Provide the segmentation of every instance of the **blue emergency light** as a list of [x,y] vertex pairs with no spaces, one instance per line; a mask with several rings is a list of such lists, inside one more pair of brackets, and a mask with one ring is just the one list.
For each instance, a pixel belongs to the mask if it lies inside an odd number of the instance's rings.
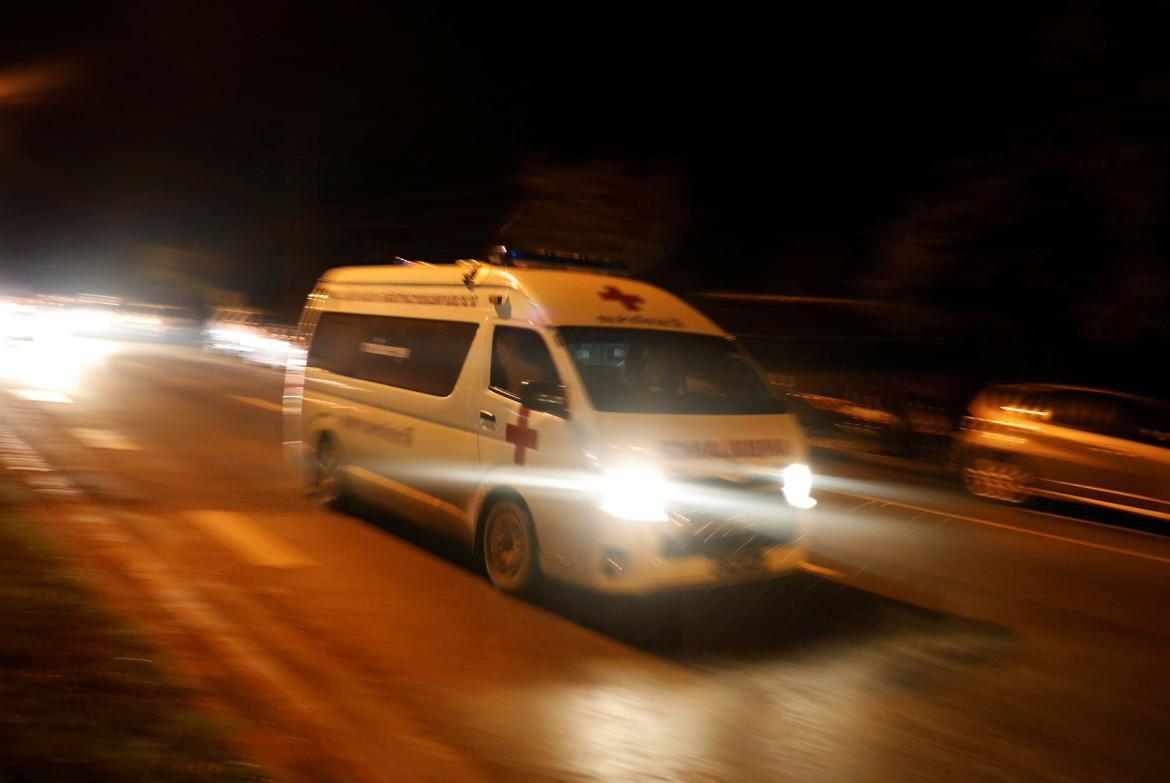
[[492,264],[521,268],[538,268],[583,269],[618,275],[629,275],[629,267],[623,263],[591,256],[581,253],[552,252],[544,249],[532,251],[501,245],[494,247],[488,257]]

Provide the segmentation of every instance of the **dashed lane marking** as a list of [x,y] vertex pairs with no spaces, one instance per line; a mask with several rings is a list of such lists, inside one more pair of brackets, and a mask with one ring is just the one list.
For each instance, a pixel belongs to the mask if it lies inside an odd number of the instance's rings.
[[103,429],[89,428],[71,428],[70,432],[75,438],[84,444],[93,448],[100,448],[118,450],[141,450],[140,446],[116,431]]
[[253,564],[278,568],[295,568],[315,565],[315,561],[301,551],[259,526],[242,513],[212,510],[184,511],[185,516],[222,543],[235,551]]
[[33,491],[46,495],[61,497],[76,497],[81,494],[80,489],[69,479],[44,460],[43,457],[14,432],[0,424],[0,465],[11,471],[18,472],[26,485]]
[[64,404],[70,404],[74,402],[71,398],[60,392],[35,389],[8,389],[10,394],[24,400],[38,402],[46,402]]
[[283,413],[283,408],[281,404],[271,401],[253,397],[234,395],[228,395],[230,398],[242,403],[267,410],[279,413]]
[[[319,686],[287,668],[247,634],[254,629],[237,626],[198,591],[175,575],[156,552],[123,531],[121,523],[100,512],[72,516],[71,522],[79,523],[95,540],[106,543],[106,550],[125,573],[145,590],[143,591],[206,644],[219,663],[256,683],[279,699],[279,709],[304,721],[317,734],[330,739],[354,737],[374,723],[368,716],[358,725],[337,710]],[[431,736],[406,714],[391,709],[377,713],[390,726],[380,738],[395,737],[414,754],[424,754],[422,760],[438,770],[436,779],[484,781],[489,779],[474,762],[455,747]],[[330,743],[335,761],[342,765],[341,778],[374,781],[395,781],[401,777],[393,767],[370,755],[377,752]]]
[[[143,587],[146,594],[171,613],[210,647],[216,658],[226,666],[262,685],[283,701],[281,709],[306,721],[315,734],[331,738],[354,738],[381,719],[387,726],[377,734],[378,745],[334,745],[333,760],[345,768],[340,777],[373,781],[395,781],[403,777],[392,764],[387,768],[381,750],[392,737],[428,768],[435,769],[435,779],[482,781],[491,779],[473,759],[429,731],[404,710],[386,709],[381,705],[375,716],[359,713],[354,719],[340,714],[322,690],[281,665],[248,637],[246,630],[235,626],[197,592],[173,574],[153,550],[129,535],[114,518],[96,509],[83,509],[68,516],[69,521],[80,524],[95,542],[105,542],[107,551],[123,572]],[[41,480],[52,494],[81,494],[80,490],[9,428],[0,421],[0,465],[14,459],[33,474],[28,478]],[[297,551],[281,541],[286,554]],[[222,515],[226,512],[201,512]]]

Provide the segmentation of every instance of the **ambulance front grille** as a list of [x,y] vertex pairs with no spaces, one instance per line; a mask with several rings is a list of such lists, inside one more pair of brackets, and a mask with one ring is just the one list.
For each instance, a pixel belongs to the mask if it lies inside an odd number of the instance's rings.
[[697,509],[682,510],[671,509],[664,536],[662,554],[667,557],[678,557],[698,555],[718,557],[730,555],[743,550],[765,550],[776,546],[794,543],[797,536],[796,523],[781,518],[779,513],[774,521],[735,519]]

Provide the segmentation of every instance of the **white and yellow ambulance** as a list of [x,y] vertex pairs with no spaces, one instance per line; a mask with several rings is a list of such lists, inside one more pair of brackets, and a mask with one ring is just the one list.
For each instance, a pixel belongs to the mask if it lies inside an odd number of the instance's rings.
[[697,311],[665,291],[631,279],[581,270],[533,268],[475,261],[444,265],[418,264],[340,268],[327,272],[309,296],[302,320],[304,360],[290,364],[286,387],[286,439],[321,500],[335,505],[355,496],[458,537],[474,548],[493,584],[507,592],[524,592],[542,577],[607,591],[633,594],[770,577],[802,566],[805,555],[804,512],[814,505],[805,441],[799,425],[737,342]]

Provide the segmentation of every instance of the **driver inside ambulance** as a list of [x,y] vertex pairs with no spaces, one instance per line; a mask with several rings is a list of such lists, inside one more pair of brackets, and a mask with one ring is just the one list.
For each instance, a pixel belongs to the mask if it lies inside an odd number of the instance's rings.
[[657,396],[679,396],[685,393],[682,364],[673,346],[660,342],[647,340],[643,342],[631,344],[626,363],[626,371],[624,379],[628,387],[641,393]]

